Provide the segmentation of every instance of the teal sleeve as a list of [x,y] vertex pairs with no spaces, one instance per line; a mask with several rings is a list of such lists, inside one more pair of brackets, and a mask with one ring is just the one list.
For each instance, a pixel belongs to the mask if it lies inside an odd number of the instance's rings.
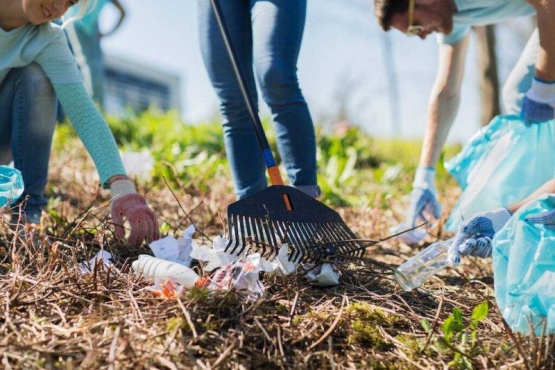
[[104,119],[96,107],[82,83],[70,83],[66,84],[53,84],[55,90],[59,100],[67,115],[71,121],[78,135],[95,163],[103,187],[107,188],[109,178],[115,175],[126,175],[126,173],[113,135]]

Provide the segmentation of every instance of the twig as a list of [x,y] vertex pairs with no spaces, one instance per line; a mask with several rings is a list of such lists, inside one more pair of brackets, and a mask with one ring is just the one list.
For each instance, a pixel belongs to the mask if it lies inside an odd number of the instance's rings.
[[344,306],[347,301],[347,298],[344,294],[343,298],[339,312],[336,316],[335,320],[333,321],[331,325],[328,329],[322,336],[322,337],[311,345],[308,349],[311,350],[314,348],[326,339],[333,331],[335,327],[339,322],[342,316],[343,310],[344,310]]

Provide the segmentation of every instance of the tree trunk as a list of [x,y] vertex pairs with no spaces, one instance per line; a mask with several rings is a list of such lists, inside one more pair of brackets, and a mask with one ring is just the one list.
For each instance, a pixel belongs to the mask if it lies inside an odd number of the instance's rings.
[[485,126],[496,116],[500,114],[499,99],[499,86],[495,47],[494,25],[483,26],[475,27],[474,30],[477,37],[479,60],[479,64],[481,79],[480,83],[481,101],[481,125]]

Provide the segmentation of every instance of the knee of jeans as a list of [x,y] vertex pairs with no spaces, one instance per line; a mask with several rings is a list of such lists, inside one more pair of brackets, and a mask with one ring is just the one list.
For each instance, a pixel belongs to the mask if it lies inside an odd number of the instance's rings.
[[297,101],[297,100],[302,98],[295,69],[287,66],[274,63],[266,68],[263,68],[259,74],[260,78],[261,89],[263,93],[265,101],[269,104],[281,105]]
[[56,97],[53,87],[50,81],[41,66],[36,63],[33,63],[28,66],[22,68],[20,72],[22,80],[25,84],[35,96],[44,97],[55,99]]

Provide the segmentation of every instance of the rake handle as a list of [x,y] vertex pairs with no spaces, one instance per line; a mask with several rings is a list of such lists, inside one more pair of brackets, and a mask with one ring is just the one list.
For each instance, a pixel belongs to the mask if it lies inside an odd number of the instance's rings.
[[249,113],[254,130],[263,155],[263,158],[267,168],[267,172],[273,185],[284,185],[282,177],[279,168],[276,163],[270,148],[259,117],[257,113],[250,89],[246,82],[246,78],[243,70],[240,64],[235,50],[226,24],[224,19],[219,0],[210,0],[222,37],[230,59],[234,72],[236,78]]

